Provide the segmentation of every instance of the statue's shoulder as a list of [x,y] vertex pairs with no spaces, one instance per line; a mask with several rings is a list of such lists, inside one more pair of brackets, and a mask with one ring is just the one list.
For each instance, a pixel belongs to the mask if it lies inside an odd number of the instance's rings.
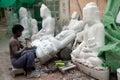
[[93,27],[94,30],[101,31],[102,30],[103,32],[104,28],[104,25],[101,23],[96,23],[98,24],[94,24]]
[[101,22],[94,24],[94,26],[99,28],[104,27],[104,24]]
[[51,17],[51,21],[54,22],[55,22],[55,18]]
[[48,17],[48,19],[47,17],[45,21],[49,23],[51,22],[55,22],[55,19],[51,17]]

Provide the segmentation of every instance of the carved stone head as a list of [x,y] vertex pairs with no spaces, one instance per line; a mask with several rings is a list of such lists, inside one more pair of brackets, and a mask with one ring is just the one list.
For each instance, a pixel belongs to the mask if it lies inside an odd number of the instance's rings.
[[47,7],[46,5],[42,4],[40,10],[40,16],[43,18],[47,18],[45,17],[51,16],[51,12]]
[[86,5],[83,9],[83,20],[87,23],[98,21],[100,20],[99,10],[96,3],[95,2],[91,2],[87,4]]
[[72,13],[71,19],[78,19],[79,17],[79,15],[76,11]]
[[37,25],[37,20],[36,19],[32,19],[31,21],[31,25],[34,25],[32,26]]
[[19,9],[19,14],[20,18],[25,18],[23,17],[28,16],[28,13],[26,8],[22,7]]

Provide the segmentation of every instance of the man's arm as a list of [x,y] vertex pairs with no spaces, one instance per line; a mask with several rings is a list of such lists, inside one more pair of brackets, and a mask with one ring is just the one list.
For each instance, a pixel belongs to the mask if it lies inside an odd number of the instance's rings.
[[20,47],[17,43],[17,42],[12,41],[10,45],[12,53],[15,57],[17,57],[21,56],[21,54],[25,49],[25,47],[21,49],[20,48]]

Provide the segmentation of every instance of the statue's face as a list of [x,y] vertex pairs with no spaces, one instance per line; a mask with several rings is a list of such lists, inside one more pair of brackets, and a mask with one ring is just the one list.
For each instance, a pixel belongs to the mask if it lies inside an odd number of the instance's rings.
[[24,17],[28,15],[27,10],[26,8],[22,7],[21,7],[19,11],[19,13],[20,17]]
[[83,11],[83,19],[85,22],[89,22],[94,19],[93,16],[94,18],[93,11],[91,8],[84,8]]
[[43,17],[45,16],[44,8],[42,6],[40,9],[40,16]]
[[87,6],[83,8],[83,20],[88,23],[93,21],[97,19],[98,17],[99,19],[99,11],[97,5],[93,4],[88,4]]
[[79,15],[78,16],[77,12],[74,12],[71,17],[73,19],[78,19]]
[[43,18],[48,16],[51,15],[50,11],[43,3],[40,9],[40,16]]

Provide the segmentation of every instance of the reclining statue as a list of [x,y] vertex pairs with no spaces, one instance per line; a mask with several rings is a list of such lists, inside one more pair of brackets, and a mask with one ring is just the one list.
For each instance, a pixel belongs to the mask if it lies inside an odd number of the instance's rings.
[[55,21],[54,18],[51,17],[51,11],[43,4],[42,3],[40,10],[40,14],[43,19],[42,22],[42,28],[37,34],[32,36],[31,39],[33,41],[37,39],[41,39],[40,38],[42,39],[43,35],[45,38],[45,34],[47,38],[47,36],[54,36],[55,25]]
[[81,62],[82,63],[91,67],[94,67],[98,69],[101,69],[102,60],[97,57],[99,52],[99,49],[103,46],[104,46],[105,41],[104,40],[104,26],[100,19],[99,12],[99,10],[96,4],[97,3],[91,2],[87,4],[83,9],[83,20],[85,23],[86,24],[83,31],[77,36],[80,36],[80,39],[81,43],[72,51],[71,56],[73,61]]
[[72,28],[70,28],[66,30],[61,31],[59,34],[54,37],[55,36],[44,37],[44,39],[40,40],[42,39],[37,39],[33,41],[32,41],[31,45],[34,46],[38,47],[36,49],[36,54],[38,59],[39,57],[41,64],[43,64],[49,60],[56,54],[58,53],[56,52],[58,52],[65,47],[75,39],[76,35],[80,30],[81,32],[81,28],[83,28],[84,24],[84,22],[83,21],[79,21],[73,25]]

